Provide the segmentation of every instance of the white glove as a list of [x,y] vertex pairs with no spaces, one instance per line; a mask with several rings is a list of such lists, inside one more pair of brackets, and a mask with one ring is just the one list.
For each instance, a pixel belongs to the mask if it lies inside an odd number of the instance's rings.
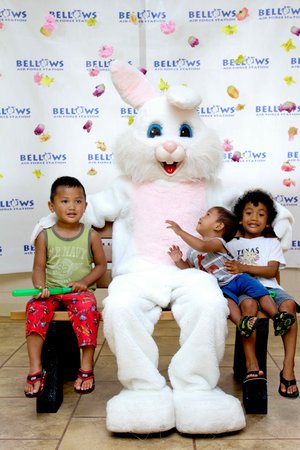
[[273,223],[273,227],[276,234],[279,239],[280,239],[282,248],[283,250],[287,250],[291,247],[292,235],[292,226],[294,222],[293,216],[288,209],[279,204],[280,203],[274,202],[276,203],[277,215]]
[[43,229],[48,228],[52,226],[56,223],[56,215],[55,213],[51,213],[47,216],[42,218],[35,226],[30,238],[30,242],[33,246],[37,237]]

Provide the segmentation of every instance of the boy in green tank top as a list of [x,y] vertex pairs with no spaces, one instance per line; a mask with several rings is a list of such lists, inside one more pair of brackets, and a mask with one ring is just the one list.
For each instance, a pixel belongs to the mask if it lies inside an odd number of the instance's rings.
[[[55,311],[62,305],[66,307],[73,328],[78,340],[78,344],[82,351],[81,367],[74,385],[74,389],[77,393],[86,394],[94,390],[95,383],[93,369],[95,348],[97,344],[97,338],[100,316],[93,291],[96,287],[96,282],[106,270],[106,260],[100,236],[91,227],[83,225],[80,221],[87,207],[85,188],[76,178],[66,176],[58,178],[52,185],[50,199],[48,203],[50,211],[56,213],[57,221],[53,227],[43,230],[37,237],[35,243],[35,252],[32,276],[33,285],[43,291],[36,297],[27,302],[26,313],[26,329],[27,347],[30,367],[24,390],[25,396],[32,398],[42,394],[44,387],[46,374],[42,367],[41,354],[46,333]],[[49,287],[72,287],[72,292],[61,295],[49,295]]]

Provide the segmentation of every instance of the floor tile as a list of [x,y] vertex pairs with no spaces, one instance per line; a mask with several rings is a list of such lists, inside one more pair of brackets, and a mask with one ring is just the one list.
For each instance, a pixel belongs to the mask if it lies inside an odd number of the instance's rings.
[[293,450],[299,450],[299,441],[295,440],[283,440],[273,439],[267,440],[254,438],[245,440],[240,439],[234,440],[215,437],[216,438],[210,439],[196,438],[196,443],[195,450],[280,450],[284,449]]
[[117,366],[115,357],[112,355],[110,356],[103,356],[99,357],[95,364],[94,372],[96,381],[100,380],[101,381],[117,381]]
[[[299,419],[300,407],[299,398],[294,400],[284,398],[278,395],[279,373],[282,366],[283,354],[282,340],[270,332],[268,350],[267,376],[268,380],[268,415],[246,415],[247,427],[239,432],[213,436],[182,435],[175,430],[160,435],[138,436],[127,434],[111,434],[105,428],[106,403],[113,396],[118,394],[122,388],[117,378],[117,367],[115,359],[104,338],[101,324],[95,356],[95,371],[96,387],[94,393],[80,396],[74,392],[73,382],[64,383],[64,403],[56,414],[36,414],[36,400],[24,398],[23,387],[28,368],[28,360],[24,335],[24,323],[0,318],[0,448],[4,450],[16,449],[37,450],[75,450],[79,449],[124,450],[142,449],[157,450],[201,450],[206,449],[217,450],[221,449],[262,450],[287,448],[291,450],[300,448],[300,434]],[[168,367],[173,355],[178,348],[179,329],[175,322],[160,321],[155,328],[154,337],[160,350],[159,370],[168,381]],[[224,357],[221,363],[219,386],[227,393],[233,395],[242,401],[242,384],[235,381],[233,377],[233,361],[235,337],[235,326],[228,322],[228,333]],[[298,380],[300,380],[300,348],[298,344],[295,368]]]
[[144,450],[148,449],[155,450],[193,450],[193,439],[181,436],[176,432],[153,436],[141,435],[136,436],[127,434],[125,435],[112,434],[106,430],[104,419],[96,418],[73,418],[58,450],[77,450],[85,448],[107,450],[128,450],[139,449]]
[[119,393],[122,389],[122,385],[118,381],[112,382],[106,382],[96,381],[96,387],[94,392],[88,395],[82,395],[79,402],[74,411],[74,417],[97,417],[106,418],[106,405],[108,400]]
[[13,367],[2,367],[0,370],[0,397],[18,397],[16,396],[22,397],[24,396],[23,387],[27,374],[27,370]]
[[155,341],[159,349],[159,354],[164,356],[169,355],[174,355],[179,348],[179,343],[178,338],[170,336],[159,336],[155,338]]
[[71,414],[74,408],[74,401],[65,398],[62,406],[56,414],[36,414],[35,399],[29,399],[25,397],[20,398],[19,397],[11,398],[1,398],[0,421],[0,439],[38,439],[42,440],[49,439],[59,439],[62,435],[68,423]]
[[17,347],[5,364],[5,367],[23,367],[28,368],[28,357],[26,348],[26,344],[23,340],[23,344],[19,347]]
[[176,326],[169,326],[170,322],[164,321],[162,321],[157,324],[154,330],[153,336],[155,337],[162,336],[173,336],[178,338],[180,333],[177,325],[174,321],[174,325]]
[[59,443],[59,440],[24,440],[20,439],[16,440],[15,439],[11,440],[1,440],[0,438],[0,449],[3,450],[56,450]]

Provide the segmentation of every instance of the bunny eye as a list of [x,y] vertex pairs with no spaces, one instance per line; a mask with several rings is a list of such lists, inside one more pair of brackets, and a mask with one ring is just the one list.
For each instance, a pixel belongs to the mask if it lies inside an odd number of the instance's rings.
[[150,138],[154,138],[162,135],[162,127],[161,125],[156,123],[152,123],[149,127],[147,133],[147,137]]
[[191,127],[188,124],[184,123],[180,125],[180,137],[186,137],[191,138],[193,134],[192,131]]

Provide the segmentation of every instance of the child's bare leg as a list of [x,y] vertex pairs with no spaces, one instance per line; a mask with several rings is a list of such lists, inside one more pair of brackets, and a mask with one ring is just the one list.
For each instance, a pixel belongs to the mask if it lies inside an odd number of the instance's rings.
[[227,298],[229,311],[229,318],[234,324],[238,326],[240,321],[242,317],[241,312],[239,307],[235,301],[229,298]]
[[[251,378],[259,376],[264,376],[264,371],[260,370],[258,362],[255,351],[256,337],[256,330],[254,330],[252,334],[247,338],[246,338],[242,336],[242,343],[244,351],[246,362],[247,378]],[[255,374],[249,372],[257,372],[259,373]]]
[[241,302],[239,306],[241,311],[242,319],[241,323],[239,324],[239,328],[242,334],[246,336],[247,337],[251,334],[250,330],[252,330],[253,331],[256,327],[258,307],[257,301],[249,297],[245,299]]
[[[82,354],[81,369],[84,371],[88,371],[93,370],[94,362],[94,357],[95,347],[90,345],[91,346],[86,346],[82,347]],[[93,379],[91,378],[87,380],[82,380],[82,379],[78,377],[75,382],[74,384],[74,388],[76,389],[83,390],[87,390],[91,388],[93,384]]]
[[[31,333],[31,334],[27,336],[26,341],[27,339],[27,348],[29,359],[29,374],[33,374],[42,370],[41,356],[43,344],[43,338],[39,334],[35,333]],[[38,392],[40,385],[40,380],[38,380],[32,385],[26,382],[24,388],[24,392],[27,393],[34,394]]]
[[276,304],[270,295],[266,295],[262,297],[261,297],[259,301],[261,307],[264,312],[265,312],[272,318],[278,313],[278,309]]
[[247,298],[240,303],[240,306],[242,317],[247,316],[257,316],[258,310],[258,306],[256,300],[255,300],[251,298]]
[[[282,374],[285,379],[290,380],[295,379],[294,367],[295,363],[295,357],[297,338],[297,319],[291,327],[282,337],[284,347],[284,351],[283,372]],[[296,317],[296,306],[294,301],[287,300],[282,303],[279,308],[280,311],[285,311],[292,314]],[[287,388],[287,392],[292,393],[297,391],[297,385],[293,385]],[[281,383],[281,389],[284,393],[286,391],[286,387]]]
[[[251,374],[247,375],[247,378],[255,377],[260,376],[264,376],[263,370],[260,370],[258,362],[255,351],[256,339],[256,330],[254,330],[250,336],[246,338],[246,337],[242,336],[242,341],[246,362],[246,366],[247,374],[250,372],[259,372],[256,374]],[[256,317],[258,312],[258,306],[257,301],[251,298],[247,298],[241,302],[240,306],[241,312],[242,317],[247,316],[251,316]]]

